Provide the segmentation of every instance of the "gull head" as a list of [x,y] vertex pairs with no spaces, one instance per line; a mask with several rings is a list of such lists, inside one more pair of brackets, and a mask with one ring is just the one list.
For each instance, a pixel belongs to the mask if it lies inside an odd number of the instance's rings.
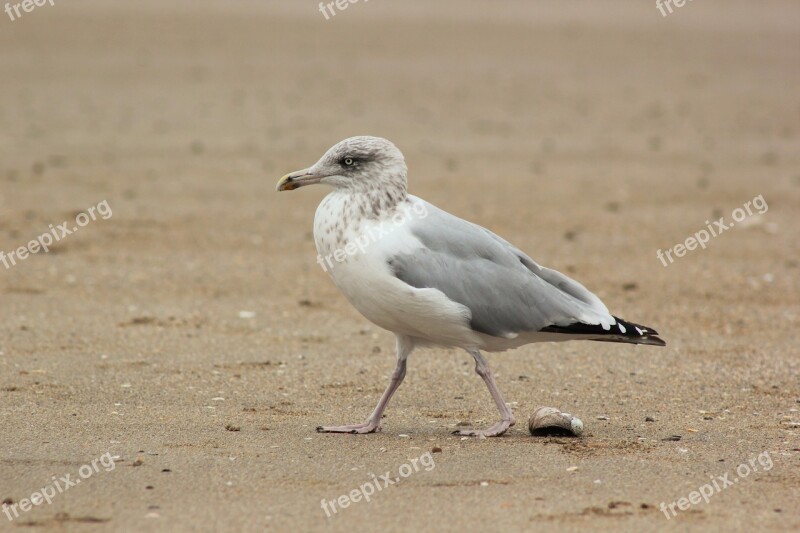
[[403,155],[394,144],[383,138],[367,136],[358,136],[346,139],[334,145],[311,167],[287,174],[281,178],[277,185],[277,191],[293,190],[305,186],[319,183],[354,192],[368,192],[378,190],[400,188],[405,195],[407,183],[407,168]]

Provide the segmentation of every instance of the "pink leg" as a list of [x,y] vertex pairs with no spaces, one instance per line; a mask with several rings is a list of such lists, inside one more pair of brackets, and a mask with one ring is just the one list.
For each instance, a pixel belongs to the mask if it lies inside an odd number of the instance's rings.
[[406,374],[406,361],[414,347],[413,341],[407,337],[397,335],[397,364],[388,386],[377,405],[365,423],[337,426],[317,426],[316,432],[325,432],[358,434],[371,433],[379,430],[382,415],[390,400],[395,392],[401,384]]
[[467,350],[472,355],[476,362],[475,370],[484,380],[497,407],[500,412],[502,420],[483,430],[469,429],[453,431],[453,434],[465,436],[473,436],[486,437],[499,436],[506,432],[510,427],[515,425],[515,420],[511,411],[500,393],[488,364],[481,354],[477,349]]

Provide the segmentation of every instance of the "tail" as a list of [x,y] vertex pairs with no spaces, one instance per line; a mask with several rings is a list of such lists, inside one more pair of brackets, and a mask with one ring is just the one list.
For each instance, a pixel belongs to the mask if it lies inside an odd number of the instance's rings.
[[660,346],[666,346],[665,341],[658,337],[658,332],[652,328],[626,321],[615,316],[616,323],[607,330],[600,325],[591,325],[578,322],[567,326],[548,326],[539,331],[571,335],[578,335],[587,340]]

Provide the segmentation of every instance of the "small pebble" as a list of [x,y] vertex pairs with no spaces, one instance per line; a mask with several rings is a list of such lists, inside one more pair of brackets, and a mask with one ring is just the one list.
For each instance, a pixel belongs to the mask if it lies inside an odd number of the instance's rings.
[[561,436],[580,437],[583,433],[584,427],[582,421],[576,417],[552,407],[539,407],[534,412],[529,419],[528,427],[532,436]]

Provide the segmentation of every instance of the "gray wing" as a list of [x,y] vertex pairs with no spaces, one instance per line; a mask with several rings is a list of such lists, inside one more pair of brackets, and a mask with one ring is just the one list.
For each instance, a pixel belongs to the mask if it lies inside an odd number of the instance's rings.
[[614,324],[615,320],[598,298],[579,283],[556,271],[542,267],[518,249],[488,230],[454,216],[426,203],[427,217],[409,222],[409,230],[424,246],[411,254],[397,253],[387,260],[397,278],[416,288],[434,288],[440,290],[449,298],[469,308],[472,314],[471,325],[473,330],[494,336],[507,337],[523,332],[538,331],[548,326],[568,326],[577,322],[588,324]]

